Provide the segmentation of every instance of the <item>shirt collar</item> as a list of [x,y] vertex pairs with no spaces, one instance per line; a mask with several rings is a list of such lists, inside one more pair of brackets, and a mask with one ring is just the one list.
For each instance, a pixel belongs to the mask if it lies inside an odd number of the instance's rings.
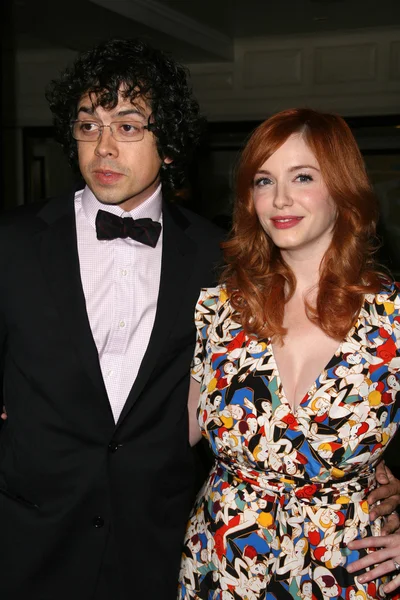
[[95,223],[97,212],[103,210],[122,217],[126,217],[130,216],[134,219],[143,218],[150,218],[155,221],[162,222],[162,202],[161,183],[152,195],[139,205],[127,213],[119,206],[106,204],[99,202],[87,185],[83,191],[81,200],[83,212],[90,225],[95,229]]

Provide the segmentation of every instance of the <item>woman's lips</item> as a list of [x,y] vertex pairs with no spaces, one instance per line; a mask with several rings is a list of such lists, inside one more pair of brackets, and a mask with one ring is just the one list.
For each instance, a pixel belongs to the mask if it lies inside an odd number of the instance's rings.
[[277,217],[271,218],[272,223],[275,228],[278,229],[284,229],[291,228],[295,226],[301,221],[303,217],[289,216],[285,217]]
[[97,181],[102,184],[105,185],[110,185],[115,183],[119,181],[123,176],[123,174],[117,172],[105,170],[97,170],[99,171],[94,171],[94,175]]

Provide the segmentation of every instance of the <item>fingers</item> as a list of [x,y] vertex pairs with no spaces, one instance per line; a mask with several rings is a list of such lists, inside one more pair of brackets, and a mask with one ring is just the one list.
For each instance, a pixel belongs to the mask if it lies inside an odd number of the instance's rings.
[[[384,585],[383,589],[385,593],[390,593],[395,590],[400,586],[400,574],[396,569],[396,562],[400,564],[400,557],[399,553],[400,545],[400,534],[373,536],[351,541],[347,544],[350,550],[370,549],[372,551],[347,566],[348,573],[361,573],[356,577],[360,583],[364,584],[388,574],[396,575],[393,580]],[[398,521],[395,515],[391,515],[393,524],[395,518]],[[365,572],[368,567],[369,571]]]
[[370,517],[371,521],[375,520],[378,516],[386,516],[393,512],[397,507],[400,501],[400,482],[392,476],[391,472],[389,470],[391,481],[388,483],[381,485],[375,489],[369,494],[367,499],[369,504],[372,508],[370,512]]
[[370,514],[370,521],[372,522],[378,517],[390,515],[394,511],[397,506],[397,501],[394,499],[389,499],[384,502],[376,505],[371,509]]
[[376,579],[380,578],[393,572],[393,560],[389,559],[373,568],[367,572],[357,576],[357,580],[362,584],[367,583]]
[[[400,501],[400,495],[394,494],[384,500],[378,504],[374,505],[370,512],[370,520],[373,521],[380,516],[387,516],[394,512],[398,505]],[[382,487],[378,489],[383,489]],[[389,484],[390,486],[393,484]]]
[[[356,550],[368,548],[381,548],[398,547],[399,542],[400,538],[398,535],[392,536],[384,535],[386,536],[380,535],[382,536],[371,536],[351,541],[347,545],[350,550]],[[376,558],[378,557],[380,551],[376,551],[351,564],[354,564],[358,563],[362,560],[367,559],[373,556],[370,564],[377,562]],[[358,569],[352,569],[353,571]]]
[[393,512],[396,509],[400,502],[400,481],[394,477],[390,469],[381,460],[376,469],[376,476],[379,486],[370,493],[367,498],[369,504],[372,508],[370,512],[370,520],[373,521],[379,516],[386,516]]
[[[395,567],[393,560],[393,554],[398,552],[398,547],[393,545],[391,538],[388,536],[380,536],[376,538],[366,538],[349,543],[352,549],[369,548],[382,546],[390,542],[393,547],[389,547],[374,551],[352,563],[347,568],[348,573],[355,573],[364,570],[370,566],[370,571],[360,573],[356,579],[361,583],[367,583],[388,574],[393,572]],[[395,590],[400,582],[400,576],[398,582],[393,588]],[[384,588],[386,593],[386,588]]]
[[383,462],[385,461],[380,461],[384,464],[386,477],[388,478],[389,482],[393,481],[397,481],[389,467]]
[[357,581],[360,583],[367,583],[390,573],[393,571],[393,561],[394,560],[390,559],[379,564],[373,568],[368,571],[357,576]]
[[[364,570],[369,567],[373,567],[369,571],[360,573],[357,578],[360,583],[366,583],[395,571],[395,565],[394,560],[400,559],[398,555],[400,543],[400,537],[398,533],[394,535],[388,535],[363,538],[349,542],[348,547],[352,550],[379,548],[362,557],[350,564],[347,568],[348,573],[356,573]],[[394,585],[393,589],[396,589],[400,583],[400,578],[399,576],[398,583]]]
[[368,496],[368,502],[370,506],[379,500],[388,498],[393,495],[399,498],[400,492],[400,482],[394,478],[391,482],[381,485],[373,490]]
[[392,580],[383,586],[383,591],[387,594],[391,593],[397,589],[400,585],[400,574],[396,576]]
[[399,516],[397,512],[393,512],[393,513],[387,516],[384,521],[381,532],[382,535],[389,535],[389,534],[397,532],[397,531],[400,527],[400,520]]
[[376,468],[376,477],[378,482],[382,485],[389,483],[389,478],[387,473],[387,469],[390,473],[390,471],[386,466],[384,460],[383,460],[378,463],[378,464]]

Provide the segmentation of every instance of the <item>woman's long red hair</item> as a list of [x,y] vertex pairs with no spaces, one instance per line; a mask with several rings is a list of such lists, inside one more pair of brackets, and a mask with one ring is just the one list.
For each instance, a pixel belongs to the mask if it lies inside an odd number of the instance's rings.
[[366,172],[363,159],[349,127],[341,117],[308,109],[289,109],[274,115],[257,128],[244,149],[236,171],[236,199],[231,237],[223,246],[226,266],[220,279],[226,286],[232,302],[246,331],[264,337],[282,338],[286,332],[283,326],[284,306],[295,290],[296,282],[294,274],[282,258],[279,251],[260,225],[253,203],[253,183],[256,172],[271,155],[294,133],[301,133],[318,161],[322,176],[337,209],[337,219],[334,227],[332,241],[321,264],[319,286],[315,307],[306,304],[307,316],[329,336],[335,339],[343,339],[354,324],[362,305],[364,294],[377,292],[383,284],[372,257],[376,248],[376,225],[378,217],[378,205]]

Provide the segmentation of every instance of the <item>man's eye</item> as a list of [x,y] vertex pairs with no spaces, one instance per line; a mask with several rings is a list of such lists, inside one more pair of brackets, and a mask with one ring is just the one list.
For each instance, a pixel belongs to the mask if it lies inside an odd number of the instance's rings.
[[133,123],[123,123],[118,125],[118,130],[121,134],[126,135],[133,135],[137,134],[140,130],[140,126]]
[[97,129],[97,125],[96,123],[88,122],[82,122],[80,126],[81,131],[85,132],[86,133],[95,132]]

